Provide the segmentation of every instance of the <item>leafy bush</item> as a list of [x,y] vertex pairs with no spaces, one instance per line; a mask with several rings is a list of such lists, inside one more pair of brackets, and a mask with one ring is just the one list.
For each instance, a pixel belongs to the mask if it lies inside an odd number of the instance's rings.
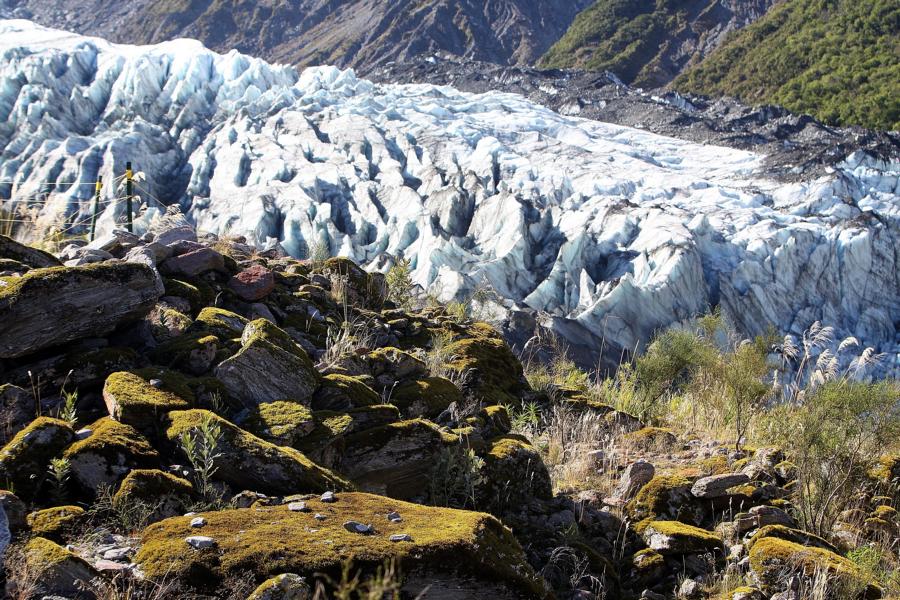
[[388,298],[402,308],[407,309],[411,307],[413,302],[413,293],[414,285],[411,275],[411,260],[400,257],[396,262],[389,270],[386,276],[386,282],[388,289]]

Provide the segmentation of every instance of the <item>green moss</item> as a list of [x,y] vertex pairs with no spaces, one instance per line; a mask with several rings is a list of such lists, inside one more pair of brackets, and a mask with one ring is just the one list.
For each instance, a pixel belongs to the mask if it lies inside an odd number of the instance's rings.
[[191,327],[191,331],[207,333],[214,335],[222,340],[228,340],[236,338],[240,338],[246,325],[250,322],[245,318],[233,312],[214,307],[206,307],[201,310]]
[[897,519],[898,511],[892,507],[883,505],[875,508],[875,509],[872,513],[872,517],[888,520],[892,520]]
[[40,537],[35,537],[26,544],[25,549],[28,564],[32,565],[37,568],[39,572],[68,561],[79,561],[84,562],[78,556],[55,543],[47,539]]
[[273,344],[285,350],[308,360],[306,352],[299,348],[292,338],[284,331],[266,319],[257,319],[247,324],[243,332],[241,339],[242,345],[248,345],[256,340],[264,340]]
[[[319,573],[339,575],[340,565],[351,555],[357,568],[375,568],[389,558],[395,558],[406,575],[424,570],[456,572],[475,577],[486,584],[495,582],[512,588],[530,598],[543,598],[547,593],[528,565],[523,552],[513,536],[498,520],[486,514],[428,507],[361,493],[342,493],[334,504],[324,504],[315,499],[307,501],[311,513],[290,512],[286,506],[261,507],[202,514],[207,521],[202,533],[217,540],[218,548],[210,551],[196,551],[184,544],[184,538],[195,533],[190,527],[190,518],[174,518],[148,527],[142,538],[142,546],[134,560],[151,580],[169,577],[211,587],[227,577],[252,573],[257,581],[285,572],[309,576]],[[342,525],[349,520],[372,523],[377,533],[366,536],[350,533]],[[392,543],[387,538],[394,533],[409,533],[413,542]],[[385,516],[392,511],[400,512],[403,520],[393,524]],[[318,522],[311,517],[316,512],[327,518]]]
[[212,413],[204,410],[173,411],[169,415],[170,424],[165,434],[171,442],[177,444],[183,435],[193,433],[206,419],[217,425],[221,432],[221,439],[217,449],[221,455],[215,462],[217,470],[216,477],[234,486],[275,494],[324,491],[330,489],[343,489],[349,487],[346,481],[309,460],[304,454],[292,448],[278,446],[259,438]]
[[677,439],[672,431],[668,428],[652,427],[645,427],[639,430],[626,434],[623,439],[628,444],[636,448],[647,450],[658,448],[667,448],[677,444]]
[[286,400],[260,404],[253,409],[250,416],[246,422],[246,428],[251,432],[266,440],[281,446],[296,446],[302,438],[312,433],[316,426],[312,411],[304,405],[294,401]]
[[156,363],[171,368],[181,368],[193,374],[203,374],[214,361],[219,349],[220,341],[218,337],[207,333],[194,331],[185,333],[162,343],[149,353],[149,357]]
[[644,527],[642,534],[652,548],[658,536],[663,536],[665,540],[664,545],[666,550],[655,548],[662,552],[668,552],[679,554],[714,552],[723,549],[723,541],[716,533],[677,521],[652,521]]
[[164,295],[182,298],[188,301],[194,314],[199,313],[202,309],[205,302],[200,290],[195,286],[183,281],[167,278],[163,279],[165,288]]
[[438,377],[431,377],[426,379],[406,381],[394,388],[390,396],[391,402],[397,406],[405,416],[412,418],[418,417],[435,418],[455,402],[459,404],[463,399],[462,394],[457,386],[449,380]]
[[30,513],[27,518],[27,523],[33,535],[49,539],[63,544],[82,521],[85,513],[83,508],[76,506],[59,506]]
[[[192,405],[193,395],[189,389],[176,379],[176,386],[165,381],[161,390],[154,387],[148,381],[152,376],[146,379],[139,374],[127,372],[119,372],[109,375],[104,387],[103,396],[109,413],[115,420],[131,425],[140,430],[145,431],[170,411],[187,409]],[[185,391],[190,394],[190,401],[184,397]],[[180,394],[167,391],[174,387]]]
[[640,521],[662,517],[668,517],[691,522],[697,522],[692,514],[683,509],[693,501],[690,493],[691,483],[688,479],[678,475],[656,475],[637,492],[636,496],[626,505],[626,511],[633,521]]
[[48,467],[51,459],[59,456],[75,437],[75,433],[70,425],[63,421],[46,417],[39,417],[25,428],[17,433],[14,437],[0,452],[0,479],[6,488],[14,490],[17,495],[27,499],[37,492],[46,476]]
[[479,329],[479,336],[459,340],[448,344],[443,353],[450,358],[446,367],[464,377],[469,373],[478,373],[474,380],[477,398],[486,405],[507,405],[518,406],[520,402],[520,395],[525,389],[523,369],[521,364],[503,340],[498,336],[482,334]]
[[814,534],[782,525],[768,525],[759,529],[751,538],[747,543],[748,550],[752,548],[755,544],[760,541],[767,538],[776,538],[788,541],[805,546],[814,546],[834,552],[838,551],[835,547],[824,539]]
[[147,501],[155,501],[170,495],[184,496],[189,497],[193,495],[193,485],[187,480],[157,469],[133,469],[122,481],[116,493],[116,501],[124,501],[128,499]]
[[345,410],[375,405],[381,402],[381,396],[363,382],[360,378],[339,374],[329,374],[322,377],[320,388],[316,392],[312,400],[312,406],[317,410]]
[[729,466],[727,457],[723,455],[718,455],[704,459],[699,462],[699,471],[704,476],[724,474],[733,472],[731,467]]
[[890,485],[900,480],[900,453],[886,454],[880,457],[872,469],[869,474],[875,481],[884,485]]
[[654,550],[648,548],[639,551],[634,554],[631,561],[633,566],[642,571],[654,569],[663,567],[665,562],[664,558],[661,554]]
[[155,466],[159,463],[159,456],[157,452],[142,435],[129,425],[104,417],[86,427],[93,432],[87,437],[72,444],[63,454],[69,461],[75,478],[83,489],[89,494],[95,493],[99,485],[113,485],[129,470],[133,468]]
[[869,582],[857,566],[849,560],[823,548],[807,547],[798,543],[775,537],[766,537],[756,542],[749,550],[750,565],[757,578],[764,587],[775,589],[784,579],[786,573],[795,570],[811,576],[817,572],[826,571],[833,579],[831,586],[833,590],[839,586],[847,593],[848,598],[863,596],[870,598],[881,598],[881,590],[875,585]]
[[478,454],[485,460],[482,472],[484,480],[478,495],[483,505],[490,506],[492,510],[501,511],[512,502],[519,503],[529,498],[549,499],[552,495],[552,486],[548,471],[536,449],[524,438],[511,434],[498,437],[488,441],[486,449]]

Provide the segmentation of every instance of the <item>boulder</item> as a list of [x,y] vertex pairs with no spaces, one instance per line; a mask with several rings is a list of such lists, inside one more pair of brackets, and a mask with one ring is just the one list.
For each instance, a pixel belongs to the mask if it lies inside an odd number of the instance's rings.
[[316,492],[338,488],[342,489],[349,486],[344,480],[309,460],[304,454],[292,448],[276,446],[245,431],[213,413],[203,410],[173,411],[169,415],[170,423],[165,434],[173,445],[178,445],[182,436],[193,432],[205,420],[209,420],[220,429],[220,438],[216,449],[219,456],[215,461],[215,478],[240,489],[259,491],[269,494],[287,494],[305,492]]
[[36,409],[34,395],[19,387],[10,384],[0,385],[0,444],[4,444],[27,425],[35,415]]
[[271,271],[260,265],[252,265],[232,277],[228,283],[228,288],[233,292],[241,299],[247,302],[256,302],[268,296],[275,288],[275,278]]
[[246,429],[258,436],[277,445],[296,447],[302,439],[312,433],[316,428],[316,422],[310,409],[302,404],[294,401],[285,400],[260,404],[252,410],[250,415],[244,423]]
[[171,368],[177,368],[193,375],[201,375],[207,373],[211,368],[216,360],[220,346],[220,341],[218,337],[202,332],[188,332],[164,342],[150,352],[151,358],[158,364],[165,365]]
[[22,529],[26,526],[26,505],[15,494],[7,490],[0,490],[0,507],[4,510],[10,530],[14,531],[18,531]]
[[506,405],[519,406],[521,394],[527,389],[521,363],[500,335],[487,325],[482,325],[474,332],[477,336],[458,340],[449,344],[444,348],[444,352],[450,359],[446,366],[458,376],[467,382],[469,391],[474,398],[486,405]]
[[80,439],[66,449],[64,455],[69,461],[74,479],[82,490],[90,496],[95,495],[102,486],[115,487],[132,469],[153,467],[159,465],[159,455],[142,435],[128,425],[105,416],[87,427],[90,432],[88,436]]
[[644,528],[642,536],[649,548],[664,555],[679,555],[721,551],[724,547],[722,539],[712,532],[676,521],[653,521]]
[[27,523],[32,535],[42,537],[60,543],[65,543],[84,520],[85,510],[77,506],[59,506],[32,512],[27,517]]
[[691,486],[690,481],[678,475],[656,475],[638,491],[637,495],[626,505],[626,512],[633,522],[640,522],[649,519],[674,519],[696,524],[700,522],[698,507],[694,503],[696,502],[690,492]]
[[337,374],[327,374],[321,378],[321,385],[314,394],[311,400],[311,405],[314,410],[346,411],[351,409],[375,405],[380,403],[382,399],[380,395],[363,382],[363,378]]
[[[518,542],[498,520],[483,513],[428,507],[363,493],[339,493],[330,504],[317,499],[307,500],[310,512],[291,511],[287,506],[261,506],[201,514],[207,521],[203,534],[215,539],[217,548],[199,552],[185,545],[184,538],[193,534],[189,517],[176,517],[150,526],[143,532],[141,548],[133,560],[150,580],[164,577],[214,593],[222,580],[249,572],[259,580],[288,572],[309,578],[321,573],[337,579],[348,556],[354,556],[354,567],[367,570],[382,566],[385,560],[395,558],[404,575],[404,592],[414,597],[430,586],[427,597],[467,600],[494,598],[501,600],[543,599],[549,595],[542,582],[533,572]],[[343,524],[349,521],[374,523],[374,533],[363,536],[346,530]],[[390,536],[406,534],[411,541],[390,542]],[[402,520],[392,522],[386,516],[393,511],[402,515]]]
[[655,475],[655,468],[650,462],[639,460],[628,466],[622,474],[615,490],[607,503],[614,505],[622,505],[632,499],[642,487],[651,481]]
[[32,268],[45,268],[62,266],[60,261],[52,255],[44,251],[24,245],[4,235],[0,235],[0,258],[16,261]]
[[75,438],[75,433],[70,425],[64,421],[46,417],[40,417],[18,433],[0,452],[0,480],[13,487],[17,493],[27,500],[37,491],[47,476],[47,470],[51,459],[57,457]]
[[729,495],[729,489],[746,484],[750,481],[750,477],[744,473],[727,473],[729,474],[713,475],[702,478],[696,481],[691,488],[691,492],[695,497],[703,499],[719,498]]
[[151,310],[163,292],[163,287],[154,270],[144,265],[121,263],[103,263],[84,267],[60,267],[34,270],[17,279],[0,279],[0,320],[4,325],[4,332],[0,339],[0,358],[13,358],[30,354],[49,347],[84,338],[105,335],[121,324],[142,318]]
[[38,589],[42,594],[72,597],[82,597],[84,589],[98,574],[88,563],[67,549],[45,538],[37,537],[29,541],[25,547],[26,567],[37,576]]
[[212,249],[205,246],[167,259],[160,265],[160,271],[169,276],[181,276],[195,277],[210,271],[226,272],[224,256]]
[[552,486],[549,474],[538,451],[525,439],[515,435],[504,435],[488,441],[485,449],[478,454],[485,461],[481,474],[483,479],[475,492],[480,506],[488,506],[495,512],[501,512],[510,507],[533,498],[549,500],[552,496]]
[[186,400],[184,391],[167,384],[164,379],[153,379],[160,387],[152,385],[150,381],[135,373],[127,372],[118,372],[110,375],[107,379],[103,389],[103,398],[110,416],[117,421],[130,425],[141,431],[145,431],[170,411],[190,408],[193,400],[192,395]]
[[286,333],[264,320],[258,320],[248,325],[249,334],[245,333],[242,338],[242,348],[237,354],[219,364],[215,369],[215,375],[223,384],[231,397],[250,407],[263,403],[289,398],[307,404],[318,385],[319,376],[305,351],[294,343]]
[[796,523],[792,517],[782,509],[773,506],[761,505],[752,508],[746,513],[739,514],[735,517],[734,524],[734,530],[737,535],[741,536],[750,531],[770,525],[780,525],[792,528],[796,527]]
[[151,469],[134,469],[122,481],[113,499],[114,504],[122,506],[141,504],[153,508],[147,518],[147,522],[154,522],[186,513],[192,503],[195,495],[192,484],[187,480],[159,470]]
[[405,417],[410,418],[422,417],[432,419],[436,418],[453,403],[461,404],[463,400],[462,394],[457,386],[449,380],[441,377],[428,377],[426,378],[406,381],[398,385],[391,390],[389,399],[391,403],[397,406]]
[[310,587],[305,578],[295,574],[287,573],[270,578],[257,587],[255,591],[249,596],[247,600],[309,600],[312,596],[312,592]]

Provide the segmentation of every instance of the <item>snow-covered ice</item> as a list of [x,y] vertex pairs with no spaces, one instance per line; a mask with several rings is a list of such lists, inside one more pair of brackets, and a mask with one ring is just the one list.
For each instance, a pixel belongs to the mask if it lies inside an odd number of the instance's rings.
[[[18,21],[0,21],[0,197],[20,202],[46,197],[44,219],[87,219],[93,190],[90,185],[46,185],[69,182],[90,184],[99,173],[107,182],[123,172],[126,160],[148,176],[140,192],[150,208],[138,225],[150,218],[158,201],[180,204],[200,228],[219,234],[242,235],[259,244],[275,236],[291,254],[302,255],[319,242],[374,269],[386,269],[388,255],[412,257],[416,282],[446,298],[461,297],[486,282],[513,305],[544,311],[546,322],[576,345],[605,348],[612,354],[642,346],[656,330],[717,306],[748,336],[774,328],[799,334],[817,319],[888,355],[888,365],[897,370],[900,336],[900,162],[882,162],[859,152],[828,177],[788,185],[765,178],[762,155],[663,137],[635,129],[560,115],[513,94],[474,95],[431,85],[376,85],[329,66],[299,72],[232,52],[221,56],[188,39],[144,47],[115,45]],[[124,209],[112,184],[106,188],[101,228],[111,228]]]

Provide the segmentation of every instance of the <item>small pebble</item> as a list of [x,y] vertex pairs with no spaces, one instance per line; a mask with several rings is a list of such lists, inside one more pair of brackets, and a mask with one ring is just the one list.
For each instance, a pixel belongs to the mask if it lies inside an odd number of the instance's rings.
[[310,510],[302,500],[298,502],[293,502],[288,505],[288,510],[295,512],[309,512]]
[[330,491],[327,491],[320,496],[320,501],[326,503],[332,503],[337,501],[334,492]]
[[374,531],[371,525],[367,525],[356,521],[348,521],[343,524],[345,529],[353,533],[363,534],[366,535],[374,533]]
[[196,517],[191,520],[190,525],[193,528],[199,528],[204,527],[207,523],[206,519],[202,517]]
[[196,549],[206,549],[215,547],[216,543],[214,539],[209,537],[203,536],[191,536],[185,539],[185,541],[188,545]]
[[129,547],[125,547],[123,548],[115,548],[109,549],[102,553],[103,560],[119,562],[127,561],[134,552],[133,548]]
[[387,517],[390,522],[392,522],[396,523],[402,521],[402,518],[398,512],[394,511],[387,513]]
[[327,517],[326,516],[319,513],[314,514],[314,518],[320,521],[322,521],[326,520]]
[[390,536],[390,542],[413,542],[412,537],[408,534],[395,534]]
[[160,389],[164,386],[164,384],[163,380],[154,378],[149,381],[150,385],[155,388]]

